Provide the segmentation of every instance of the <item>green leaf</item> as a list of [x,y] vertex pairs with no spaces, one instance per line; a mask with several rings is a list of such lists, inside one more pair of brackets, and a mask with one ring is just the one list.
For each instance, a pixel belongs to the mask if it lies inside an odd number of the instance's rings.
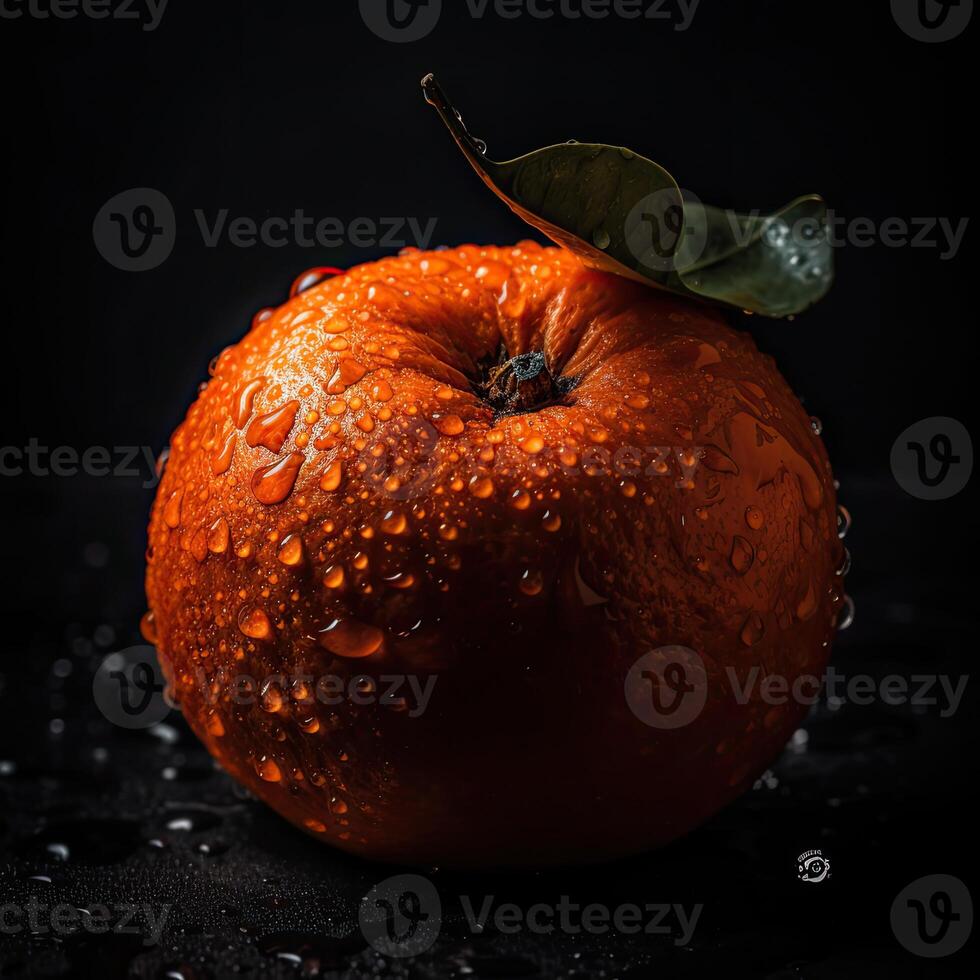
[[423,79],[422,88],[482,180],[524,220],[578,256],[586,265],[659,286],[677,294],[718,303],[776,318],[798,313],[824,296],[833,281],[833,254],[826,232],[826,207],[818,195],[799,197],[772,215],[744,214],[705,205],[680,187],[667,170],[628,149],[601,144],[569,143],[546,147],[510,161],[498,162],[488,159],[485,144],[472,137],[432,74]]

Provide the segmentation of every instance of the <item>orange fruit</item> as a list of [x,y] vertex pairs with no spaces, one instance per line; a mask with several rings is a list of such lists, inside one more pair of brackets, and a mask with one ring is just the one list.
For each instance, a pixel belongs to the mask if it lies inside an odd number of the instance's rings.
[[[793,680],[823,671],[841,602],[834,485],[824,446],[775,365],[716,311],[585,267],[566,250],[524,244],[408,253],[353,268],[304,290],[265,318],[216,360],[212,377],[175,433],[149,525],[148,630],[190,726],[229,773],[288,819],[323,841],[371,858],[418,864],[493,866],[602,860],[659,845],[691,829],[743,790],[775,757],[807,709],[796,697],[777,705],[755,685],[748,699],[736,697],[754,669]],[[695,651],[689,686],[704,705],[686,724],[670,727],[644,716],[642,697],[669,698],[688,689],[636,667],[673,645]]]

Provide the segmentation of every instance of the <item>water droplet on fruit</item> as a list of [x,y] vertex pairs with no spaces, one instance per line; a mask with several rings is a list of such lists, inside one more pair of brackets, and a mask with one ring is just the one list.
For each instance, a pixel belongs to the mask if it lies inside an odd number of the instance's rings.
[[745,519],[748,526],[754,530],[760,530],[765,524],[765,517],[762,511],[758,507],[750,506],[745,510]]
[[277,559],[283,564],[289,567],[294,567],[300,564],[303,560],[304,555],[303,542],[299,534],[293,533],[284,538],[277,552]]
[[222,554],[227,551],[230,541],[230,529],[227,520],[223,517],[218,519],[209,527],[207,538],[207,547],[213,553],[218,554]]
[[708,445],[704,449],[701,459],[705,467],[713,471],[733,474],[737,475],[739,472],[739,468],[733,459],[715,445]]
[[158,641],[158,634],[155,616],[151,609],[143,614],[140,623],[140,632],[144,639],[150,644],[155,646]]
[[765,626],[763,620],[758,614],[753,612],[748,616],[743,625],[740,634],[741,641],[748,646],[753,646],[761,639],[765,631]]
[[844,604],[837,619],[836,629],[839,631],[847,630],[853,623],[856,611],[853,599],[849,595],[844,595]]
[[343,462],[339,459],[332,462],[327,468],[321,478],[319,485],[322,490],[329,492],[337,490],[341,483],[343,471]]
[[300,404],[297,400],[292,400],[275,410],[258,417],[251,422],[246,433],[246,442],[250,447],[262,446],[277,454],[282,447],[293,425]]
[[261,608],[254,606],[242,608],[238,615],[238,622],[239,628],[244,635],[254,639],[268,639],[272,633],[272,627],[268,617]]
[[169,528],[174,529],[179,526],[181,517],[181,510],[183,495],[183,489],[181,488],[172,493],[164,507],[163,516],[164,521]]
[[448,436],[455,436],[460,434],[465,430],[465,425],[460,417],[454,414],[450,414],[433,420],[434,427],[441,433]]
[[845,538],[852,525],[852,521],[851,516],[847,508],[840,504],[837,504],[837,532],[840,539]]
[[318,284],[324,280],[333,276],[344,274],[344,270],[334,267],[313,267],[300,274],[292,283],[289,294],[291,299]]
[[389,511],[384,517],[381,522],[380,527],[383,532],[390,535],[399,535],[404,533],[407,528],[407,521],[404,515],[395,511]]
[[809,581],[806,593],[798,605],[796,611],[797,618],[802,621],[806,621],[813,615],[817,608],[817,596],[812,581]]
[[543,588],[543,578],[539,571],[528,569],[524,571],[519,583],[520,590],[526,595],[533,596],[540,594]]
[[738,574],[743,575],[747,573],[752,566],[755,556],[755,551],[753,545],[746,539],[739,535],[735,535],[733,539],[730,560],[731,565]]
[[281,771],[277,763],[273,759],[263,756],[256,762],[256,772],[263,780],[271,782],[277,782],[281,781],[282,777]]
[[251,328],[254,329],[267,320],[274,314],[275,309],[270,307],[266,307],[258,310],[251,319]]
[[384,638],[382,632],[375,627],[352,619],[336,619],[318,633],[318,641],[320,645],[335,655],[347,658],[364,658],[376,652],[381,646]]
[[279,460],[254,472],[251,481],[252,493],[260,503],[271,505],[280,503],[286,499],[292,490],[305,458],[302,453],[292,453]]
[[249,419],[252,413],[255,396],[264,387],[266,380],[263,376],[248,381],[239,388],[233,397],[232,420],[237,429],[241,429]]
[[529,493],[523,490],[515,490],[511,496],[510,501],[511,506],[519,510],[524,510],[528,509],[531,503],[531,498]]
[[494,492],[495,487],[492,480],[488,477],[474,476],[471,480],[469,486],[470,492],[475,496],[482,499],[489,498]]
[[281,710],[285,702],[282,691],[278,684],[272,680],[267,680],[263,685],[260,691],[259,698],[260,707],[265,711],[269,713],[275,713]]
[[561,516],[557,513],[553,513],[546,510],[542,516],[542,526],[544,530],[554,533],[560,529],[562,522]]
[[217,476],[221,475],[229,469],[232,461],[237,442],[237,433],[232,430],[228,435],[216,454],[212,458],[211,466],[213,474]]

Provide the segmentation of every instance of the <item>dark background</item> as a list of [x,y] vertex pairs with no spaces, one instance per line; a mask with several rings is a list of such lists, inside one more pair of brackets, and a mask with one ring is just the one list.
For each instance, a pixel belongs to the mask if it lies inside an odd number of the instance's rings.
[[[282,216],[438,218],[433,245],[538,237],[483,188],[420,95],[419,78],[433,70],[496,160],[570,138],[627,145],[660,162],[707,203],[772,210],[800,193],[819,192],[845,218],[969,217],[975,166],[968,45],[977,25],[952,42],[924,45],[898,29],[885,3],[702,0],[686,32],[659,21],[470,18],[464,2],[448,2],[433,34],[409,45],[384,42],[367,30],[354,2],[170,2],[156,31],[130,21],[0,19],[0,73],[4,96],[2,445],[164,447],[214,355],[243,334],[254,311],[283,301],[293,277],[311,265],[347,266],[380,257],[384,248],[206,247],[192,213]],[[126,888],[179,901],[182,911],[163,947],[139,957],[123,945],[49,939],[0,936],[0,975],[82,973],[109,955],[104,975],[223,975],[234,962],[257,975],[297,975],[269,937],[298,931],[344,966],[350,906],[381,871],[327,853],[230,789],[177,719],[177,744],[111,729],[91,706],[91,673],[105,652],[138,642],[145,521],[152,496],[140,477],[0,477],[3,642],[0,664],[2,895],[39,873],[37,836],[65,819],[95,850],[81,872],[68,861],[50,883],[69,902]],[[780,761],[777,787],[762,786],[687,840],[641,862],[578,874],[497,882],[496,890],[528,896],[573,887],[589,902],[650,895],[706,902],[713,914],[691,951],[620,939],[601,948],[453,937],[415,968],[419,975],[559,975],[660,976],[715,972],[778,977],[957,975],[966,952],[945,961],[916,960],[895,943],[887,922],[891,899],[913,877],[943,871],[971,881],[972,689],[957,716],[943,720],[934,709],[841,708],[815,711],[808,750]],[[834,655],[842,671],[968,673],[976,641],[976,522],[972,486],[947,502],[918,501],[899,488],[888,467],[891,444],[907,425],[933,415],[970,422],[974,370],[969,227],[962,253],[943,261],[940,248],[847,247],[837,251],[837,281],[826,301],[790,323],[741,318],[824,425],[824,437],[856,526],[848,539],[856,563],[847,583],[859,614]],[[151,272],[123,273],[104,260],[93,245],[92,219],[108,198],[131,187],[159,188],[176,209],[178,241],[169,259]],[[201,857],[199,837],[178,836],[147,854],[161,810],[175,801],[210,807],[224,854]],[[796,886],[795,855],[819,845],[834,857],[834,878],[819,895]],[[123,819],[109,836],[133,843],[106,856],[96,820]]]

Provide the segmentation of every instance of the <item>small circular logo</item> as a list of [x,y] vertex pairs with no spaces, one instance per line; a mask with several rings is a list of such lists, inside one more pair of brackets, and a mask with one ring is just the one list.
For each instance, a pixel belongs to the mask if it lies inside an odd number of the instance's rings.
[[365,25],[377,36],[383,40],[396,43],[405,43],[419,40],[430,34],[437,24],[441,14],[442,0],[359,0],[360,12]]
[[96,248],[105,260],[115,267],[124,271],[145,271],[158,267],[168,258],[174,246],[176,235],[176,220],[172,204],[162,192],[151,188],[134,188],[116,195],[104,204],[95,217],[93,224],[93,238]]
[[689,192],[669,187],[644,196],[634,204],[627,216],[624,228],[625,241],[631,253],[640,264],[651,270],[666,273],[687,268],[702,256],[707,245],[707,226],[702,205],[697,197]]
[[891,909],[891,924],[896,939],[910,952],[921,957],[936,958],[950,955],[958,951],[966,942],[972,932],[973,914],[972,898],[965,884],[953,875],[934,874],[922,877],[910,883],[896,896]]
[[820,883],[830,877],[830,861],[819,848],[802,853],[797,859],[797,875],[800,880],[807,883]]
[[910,495],[923,500],[940,500],[952,497],[965,487],[971,475],[973,462],[972,441],[968,431],[958,420],[946,417],[933,417],[921,420],[905,429],[893,444],[890,460],[892,471],[898,484]]
[[135,729],[149,728],[159,723],[169,714],[170,708],[164,696],[165,683],[155,650],[152,646],[140,645],[112,653],[104,658],[93,678],[93,697],[102,714],[112,723],[124,728]]
[[966,29],[972,17],[973,7],[973,0],[891,0],[891,10],[897,25],[910,37],[915,40],[928,43],[936,43],[950,40],[958,36]]
[[441,930],[441,903],[437,890],[431,881],[419,875],[404,874],[387,878],[376,885],[363,897],[359,909],[359,923],[364,938],[375,950],[385,956],[400,958],[415,956],[430,948],[436,940]]
[[658,648],[643,655],[630,667],[625,684],[625,695],[630,708],[639,720],[651,727],[659,729],[676,729],[691,723],[699,716],[705,705],[707,697],[707,675],[702,658],[694,651],[684,646],[672,645]]

